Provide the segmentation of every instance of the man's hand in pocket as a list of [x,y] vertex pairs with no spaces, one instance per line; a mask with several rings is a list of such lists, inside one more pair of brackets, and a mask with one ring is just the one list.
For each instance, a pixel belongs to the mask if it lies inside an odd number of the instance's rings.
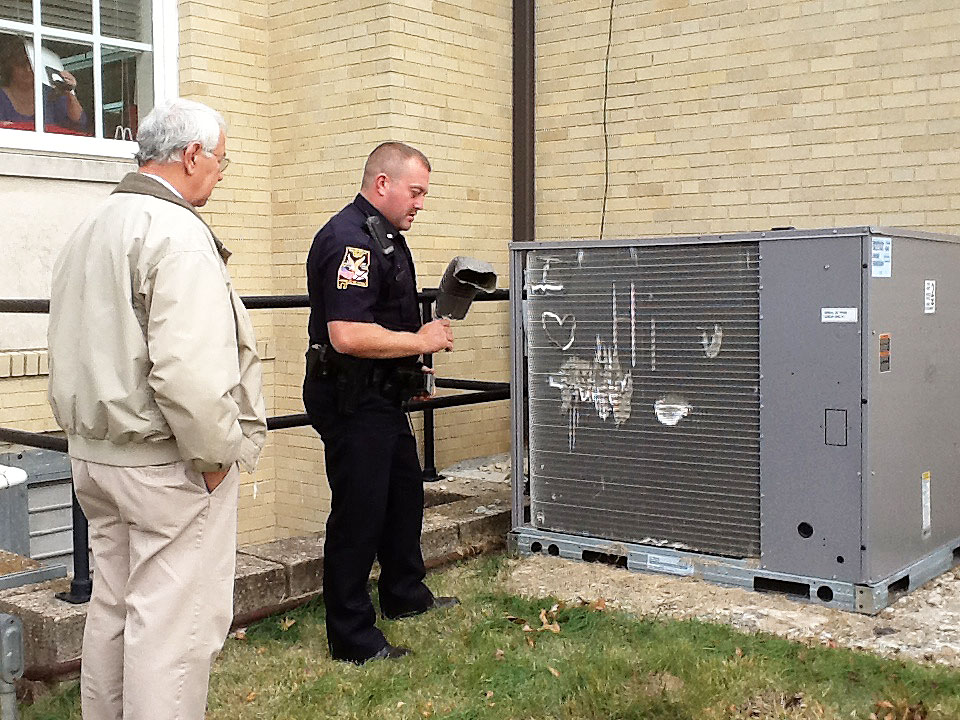
[[229,471],[206,472],[202,473],[203,478],[209,493],[213,493],[221,483]]

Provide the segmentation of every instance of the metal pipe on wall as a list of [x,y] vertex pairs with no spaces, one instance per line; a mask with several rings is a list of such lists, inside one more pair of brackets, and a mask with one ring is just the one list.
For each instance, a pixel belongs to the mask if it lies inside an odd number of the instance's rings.
[[512,149],[513,188],[512,192],[513,218],[513,241],[533,241],[535,237],[535,7],[535,0],[513,0],[513,74],[512,97],[513,102]]
[[[513,242],[529,242],[535,240],[535,159],[536,19],[536,0],[513,0],[513,128],[512,143],[513,197]],[[524,418],[518,415],[517,404],[524,390],[525,360],[522,347],[514,347],[511,352],[511,384],[515,407],[511,412],[511,438],[518,438],[519,428],[526,426]],[[510,287],[512,291],[511,308],[511,324],[515,325],[521,312],[523,293],[523,273],[521,268],[515,268],[511,254]],[[514,443],[511,453],[514,480],[522,488],[524,450],[523,443]],[[512,511],[514,526],[522,521],[524,510],[522,499],[515,492]]]

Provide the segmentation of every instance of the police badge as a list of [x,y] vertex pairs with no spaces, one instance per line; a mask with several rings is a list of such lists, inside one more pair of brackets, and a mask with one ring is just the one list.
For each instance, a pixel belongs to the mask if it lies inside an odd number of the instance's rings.
[[362,287],[368,287],[370,256],[370,251],[362,248],[346,246],[345,253],[337,274],[337,289],[345,289],[351,285]]

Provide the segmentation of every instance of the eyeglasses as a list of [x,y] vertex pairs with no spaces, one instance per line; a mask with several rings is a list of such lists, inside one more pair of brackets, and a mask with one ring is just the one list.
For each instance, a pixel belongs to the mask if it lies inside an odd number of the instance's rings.
[[225,154],[222,158],[217,158],[215,152],[208,152],[201,149],[202,153],[207,156],[214,158],[218,163],[218,168],[220,173],[223,173],[230,164],[230,159]]

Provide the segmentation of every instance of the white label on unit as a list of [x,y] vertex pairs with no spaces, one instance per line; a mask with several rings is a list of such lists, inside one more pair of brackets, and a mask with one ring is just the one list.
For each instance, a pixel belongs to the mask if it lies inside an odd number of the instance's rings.
[[686,559],[672,556],[652,554],[647,553],[646,565],[649,570],[684,576],[692,575],[694,571],[692,564]]
[[871,273],[872,277],[891,277],[892,263],[892,239],[888,237],[881,237],[877,236],[872,238],[872,254]]
[[924,537],[931,535],[931,474],[928,470],[922,473],[921,484],[922,525],[922,532]]
[[924,280],[924,314],[931,314],[936,312],[936,280]]
[[853,307],[851,308],[821,308],[821,323],[856,323],[858,320],[858,308]]

